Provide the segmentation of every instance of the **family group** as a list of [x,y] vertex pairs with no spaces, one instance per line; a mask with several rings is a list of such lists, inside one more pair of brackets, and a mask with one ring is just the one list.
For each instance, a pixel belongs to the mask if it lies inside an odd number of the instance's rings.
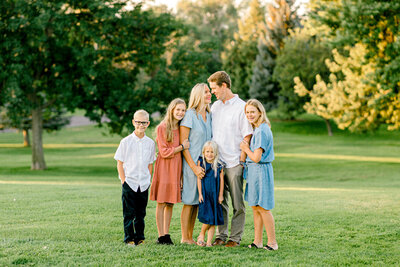
[[[184,100],[177,98],[169,104],[165,117],[156,129],[156,140],[158,148],[158,157],[155,156],[155,142],[144,134],[149,124],[149,114],[144,110],[139,110],[134,113],[132,122],[135,128],[133,133],[122,139],[114,157],[117,162],[118,173],[122,184],[122,197],[124,232],[124,242],[132,246],[143,244],[145,237],[144,233],[146,209],[149,195],[151,200],[156,201],[156,221],[158,232],[157,244],[173,244],[169,231],[174,204],[182,202],[183,206],[181,214],[181,243],[208,246],[224,245],[229,248],[239,246],[244,231],[245,221],[245,199],[252,208],[254,220],[254,239],[248,248],[263,248],[267,250],[277,250],[278,246],[275,236],[275,225],[273,216],[270,210],[274,207],[274,184],[273,169],[271,163],[274,159],[273,140],[270,123],[263,106],[258,100],[252,99],[245,102],[237,95],[232,93],[230,77],[225,71],[218,71],[208,78],[208,84],[202,83],[195,85],[191,91],[188,108]],[[193,238],[194,225],[197,219],[203,224],[196,243]],[[229,208],[228,197],[230,197],[233,210],[231,221],[230,236],[228,230]],[[264,226],[267,234],[267,244],[263,246],[263,230]],[[216,96],[217,100],[210,108],[211,94]],[[243,191],[244,179],[247,184]],[[155,161],[153,180],[151,180]],[[213,240],[215,232],[217,237]]]

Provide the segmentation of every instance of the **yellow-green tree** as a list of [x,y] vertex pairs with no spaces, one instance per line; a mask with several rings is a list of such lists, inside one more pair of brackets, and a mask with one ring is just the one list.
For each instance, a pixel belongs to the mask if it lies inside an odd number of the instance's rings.
[[317,81],[312,90],[304,86],[299,79],[296,79],[296,91],[301,94],[309,94],[312,99],[306,106],[309,112],[317,114],[326,118],[332,118],[343,129],[347,128],[352,131],[364,131],[376,129],[380,124],[386,124],[389,130],[400,129],[400,62],[400,1],[378,1],[368,0],[364,1],[344,0],[337,3],[321,1],[312,1],[314,8],[310,16],[313,20],[329,29],[323,34],[334,48],[335,61],[327,62],[332,74],[327,84],[317,75]]
[[[365,57],[368,51],[365,45],[359,43],[352,47],[346,47],[345,50],[349,52],[349,56],[345,56],[341,54],[334,48],[333,53],[334,61],[326,59],[326,64],[331,73],[329,78],[329,82],[325,82],[320,75],[316,75],[316,82],[311,90],[307,89],[298,77],[294,78],[295,84],[295,92],[301,96],[309,95],[310,99],[304,106],[305,110],[309,113],[318,115],[327,120],[331,119],[335,121],[339,129],[348,129],[351,131],[365,131],[375,129],[379,126],[379,122],[378,117],[381,115],[377,107],[377,103],[391,91],[384,90],[380,84],[374,81],[374,74],[376,71],[376,64],[372,61],[368,62]],[[342,79],[337,78],[343,75]]]

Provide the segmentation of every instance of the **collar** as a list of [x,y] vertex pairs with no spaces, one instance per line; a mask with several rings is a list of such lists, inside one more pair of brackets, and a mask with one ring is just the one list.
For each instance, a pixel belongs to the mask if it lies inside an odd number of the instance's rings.
[[143,140],[145,140],[143,139],[147,136],[146,135],[145,133],[144,136],[141,138],[138,137],[135,133],[134,131],[132,134],[133,139],[135,142],[139,142]]
[[221,101],[224,105],[226,105],[230,104],[228,105],[232,104],[239,98],[237,94],[234,94],[234,97],[226,101],[225,102],[225,103]]

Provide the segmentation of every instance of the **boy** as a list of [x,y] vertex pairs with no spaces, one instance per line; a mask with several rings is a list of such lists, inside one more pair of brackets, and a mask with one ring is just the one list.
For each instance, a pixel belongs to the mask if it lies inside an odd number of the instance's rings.
[[124,242],[131,246],[139,245],[143,243],[145,238],[144,233],[146,209],[148,201],[148,194],[153,167],[153,163],[155,160],[155,142],[144,134],[150,123],[149,120],[149,114],[144,110],[139,110],[134,113],[132,122],[136,130],[130,135],[122,139],[114,157],[117,162],[117,168],[122,187],[122,200],[124,224]]

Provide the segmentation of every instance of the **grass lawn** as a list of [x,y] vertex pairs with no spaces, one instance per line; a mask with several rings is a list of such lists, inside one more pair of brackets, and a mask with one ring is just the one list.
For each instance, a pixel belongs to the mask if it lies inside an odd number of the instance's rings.
[[[376,266],[399,265],[400,241],[400,163],[317,158],[307,159],[299,157],[279,157],[280,153],[304,154],[345,155],[365,157],[400,158],[400,132],[388,132],[382,129],[375,133],[364,135],[341,132],[334,128],[334,137],[328,137],[325,132],[324,123],[311,117],[306,118],[295,122],[272,121],[273,127],[276,157],[274,162],[276,207],[273,211],[276,222],[276,232],[280,250],[273,252],[246,248],[253,241],[253,228],[251,207],[247,207],[245,230],[240,247],[234,248],[216,247],[204,248],[179,244],[181,204],[175,205],[170,233],[176,246],[163,246],[155,244],[157,233],[155,222],[155,202],[149,201],[146,220],[146,244],[135,248],[127,247],[122,241],[123,235],[121,197],[121,188],[117,177],[116,164],[112,156],[121,137],[101,134],[104,130],[91,126],[68,128],[56,133],[44,134],[44,144],[66,144],[66,148],[50,146],[44,149],[48,171],[30,171],[31,148],[19,148],[3,145],[22,143],[22,135],[17,133],[0,133],[0,266],[30,265],[87,265],[124,266],[137,264],[146,265],[232,265],[249,266],[272,265],[318,265],[371,265]],[[105,144],[102,146],[86,147],[68,146],[68,144]],[[195,237],[199,233],[201,225],[196,222]]]

